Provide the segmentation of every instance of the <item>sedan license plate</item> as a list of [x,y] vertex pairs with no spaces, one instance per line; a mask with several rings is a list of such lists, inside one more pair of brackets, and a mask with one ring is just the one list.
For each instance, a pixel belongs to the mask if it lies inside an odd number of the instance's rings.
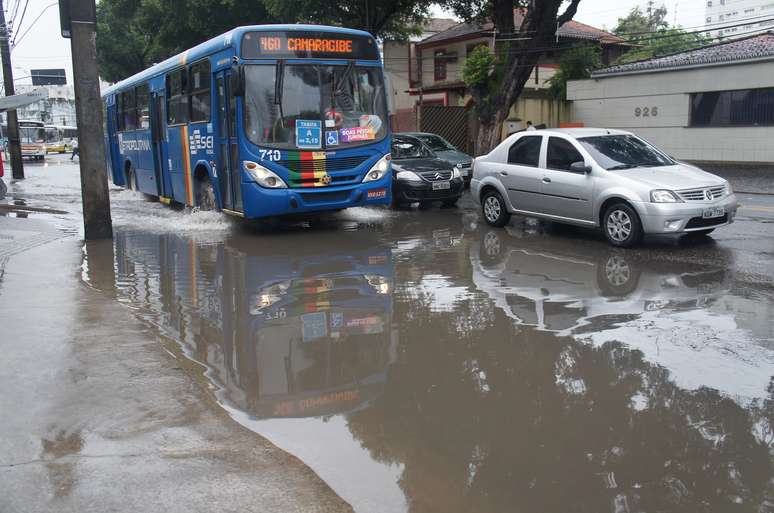
[[703,210],[702,218],[709,219],[721,217],[725,214],[725,207],[714,207],[708,208]]
[[433,182],[432,185],[432,190],[439,190],[450,189],[450,182],[448,181],[442,181],[438,182]]

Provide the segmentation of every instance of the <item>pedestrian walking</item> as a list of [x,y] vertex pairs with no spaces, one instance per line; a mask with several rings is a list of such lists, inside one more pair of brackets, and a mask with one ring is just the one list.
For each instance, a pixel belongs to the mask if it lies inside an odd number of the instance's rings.
[[71,141],[72,152],[71,159],[72,161],[75,156],[79,154],[79,146],[78,139],[74,137]]

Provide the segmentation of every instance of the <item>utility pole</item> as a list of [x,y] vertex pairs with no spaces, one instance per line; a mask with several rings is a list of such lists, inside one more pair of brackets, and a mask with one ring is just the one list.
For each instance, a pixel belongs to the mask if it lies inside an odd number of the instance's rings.
[[[14,85],[10,55],[10,35],[6,23],[3,2],[3,0],[0,0],[0,51],[2,63],[5,96],[11,96],[15,94]],[[15,109],[7,111],[8,139],[8,144],[9,158],[12,169],[12,177],[15,179],[24,179],[24,174],[19,136],[17,113]]]
[[79,148],[79,157],[85,239],[90,240],[108,238],[112,238],[112,226],[107,179],[103,125],[103,116],[96,57],[96,9],[95,0],[60,0],[60,20],[63,37],[71,37],[71,43]]

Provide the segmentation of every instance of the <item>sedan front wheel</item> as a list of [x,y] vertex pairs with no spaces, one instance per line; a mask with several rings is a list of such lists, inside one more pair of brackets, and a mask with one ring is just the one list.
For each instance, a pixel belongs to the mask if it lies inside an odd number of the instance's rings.
[[632,207],[624,203],[616,203],[608,208],[603,216],[602,223],[602,228],[607,239],[612,245],[620,247],[632,247],[639,243],[643,235],[643,231],[639,217]]

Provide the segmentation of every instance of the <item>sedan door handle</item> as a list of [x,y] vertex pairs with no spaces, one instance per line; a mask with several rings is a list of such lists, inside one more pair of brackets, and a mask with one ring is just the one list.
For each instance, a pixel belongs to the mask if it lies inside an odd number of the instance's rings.
[[542,180],[543,183],[551,183],[551,179],[547,177],[544,177]]

